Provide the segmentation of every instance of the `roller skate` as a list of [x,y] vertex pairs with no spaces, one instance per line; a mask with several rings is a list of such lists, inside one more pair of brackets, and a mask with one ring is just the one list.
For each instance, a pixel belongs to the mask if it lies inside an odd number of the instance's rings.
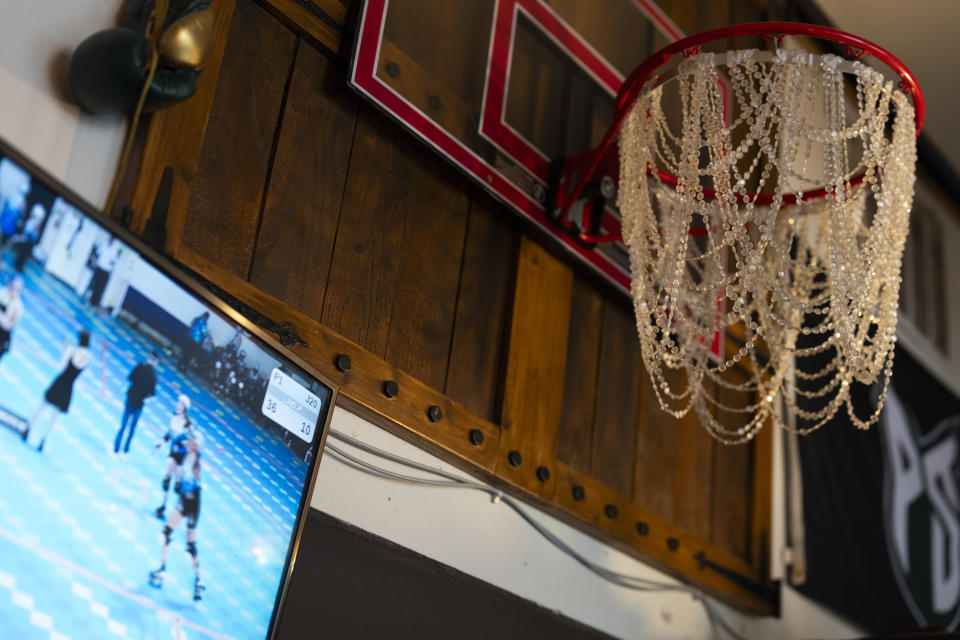
[[154,571],[150,572],[149,577],[149,583],[151,587],[158,588],[162,588],[165,570],[162,567]]
[[195,580],[195,585],[193,599],[195,601],[200,601],[202,598],[202,593],[204,589],[205,591],[205,587],[200,580],[198,576]]

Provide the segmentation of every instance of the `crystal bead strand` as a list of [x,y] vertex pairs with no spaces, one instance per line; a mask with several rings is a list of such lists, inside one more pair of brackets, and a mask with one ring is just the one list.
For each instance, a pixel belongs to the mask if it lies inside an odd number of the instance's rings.
[[[709,433],[727,444],[749,441],[767,421],[787,428],[776,411],[781,403],[805,422],[800,433],[818,429],[844,408],[856,426],[867,428],[879,418],[893,364],[901,263],[912,199],[916,156],[912,106],[906,96],[870,67],[833,56],[781,50],[771,56],[752,49],[716,54],[700,53],[681,63],[671,81],[648,83],[625,121],[620,136],[621,183],[619,202],[632,270],[631,281],[642,354],[661,408],[678,418],[693,409]],[[878,404],[867,418],[856,416],[850,398],[851,384],[872,384],[880,379]],[[714,336],[719,332],[737,336],[740,346],[716,354]],[[665,90],[677,91],[681,107],[679,124],[663,103]],[[850,119],[845,76],[854,78],[856,114]],[[721,392],[748,394],[754,399],[737,404],[724,400]],[[677,176],[675,189],[661,182],[658,168]],[[826,186],[822,199],[805,201],[802,194]],[[768,195],[770,204],[762,207],[751,189]],[[787,194],[800,195],[796,205],[785,206]],[[705,186],[715,190],[716,198],[706,198]]]

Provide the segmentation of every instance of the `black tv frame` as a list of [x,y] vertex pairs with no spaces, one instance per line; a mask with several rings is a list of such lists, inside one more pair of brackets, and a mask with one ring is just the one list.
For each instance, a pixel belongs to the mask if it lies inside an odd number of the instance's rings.
[[[138,253],[141,257],[178,285],[208,304],[249,333],[254,335],[282,361],[288,361],[331,390],[322,421],[321,432],[318,437],[315,453],[311,460],[297,513],[278,592],[267,630],[266,640],[276,640],[279,616],[283,608],[297,556],[334,408],[338,399],[339,385],[296,355],[235,307],[243,308],[252,315],[263,315],[226,293],[216,285],[204,279],[204,287],[198,280],[203,279],[184,266],[159,253],[143,240],[103,213],[0,136],[0,158],[7,157],[46,187]],[[292,344],[306,344],[297,338]]]

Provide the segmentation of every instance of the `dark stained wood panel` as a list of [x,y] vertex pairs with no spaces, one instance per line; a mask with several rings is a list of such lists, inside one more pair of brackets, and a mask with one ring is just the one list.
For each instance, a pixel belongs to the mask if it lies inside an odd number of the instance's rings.
[[443,389],[445,381],[455,315],[460,263],[467,221],[468,201],[461,193],[451,191],[449,200],[434,203],[436,208],[430,207],[430,201],[424,202],[424,207],[412,207],[407,223],[403,254],[399,268],[390,320],[390,328],[385,359],[436,389]]
[[[601,540],[637,557],[638,550],[643,561],[679,577],[691,578],[710,594],[729,599],[730,593],[735,593],[738,605],[756,612],[770,611],[770,605],[755,593],[749,592],[715,570],[697,565],[696,554],[703,551],[711,561],[742,575],[757,575],[747,562],[723,549],[714,547],[704,540],[677,526],[670,517],[665,517],[647,508],[641,503],[617,492],[587,474],[583,474],[558,461],[557,466],[557,483],[552,504],[559,506],[561,517],[572,515],[582,523],[587,523]],[[607,515],[607,505],[615,505],[618,511],[615,518]],[[573,495],[574,486],[583,490],[582,499],[576,499]],[[642,534],[638,527],[639,522],[647,525]],[[673,547],[670,543],[671,537],[676,543]]]
[[[722,4],[728,4],[728,15],[725,22],[718,23],[717,27],[729,25],[768,21],[776,19],[765,5],[764,0],[727,0],[718,4],[718,10]],[[763,36],[739,36],[725,41],[723,46],[727,49],[741,49],[754,48],[763,50],[768,48],[768,44]],[[720,16],[714,13],[714,23]]]
[[771,539],[773,499],[773,459],[774,425],[767,423],[754,439],[753,444],[751,483],[752,492],[750,534],[750,563],[756,575],[765,580],[768,578],[770,545]]
[[[205,68],[199,79],[196,93],[187,101],[150,115],[141,158],[132,160],[127,169],[127,176],[137,176],[128,200],[122,195],[118,201],[120,205],[129,203],[134,213],[130,228],[137,233],[144,233],[148,220],[166,238],[150,237],[148,241],[163,245],[167,253],[176,256],[181,244],[188,202],[203,146],[211,109],[216,93],[220,69],[227,45],[236,0],[213,0],[210,7],[214,14],[213,45]],[[168,209],[162,219],[150,220],[161,182],[168,167],[171,175]]]
[[675,433],[677,452],[677,461],[674,473],[674,521],[680,526],[703,539],[709,539],[710,535],[713,491],[713,454],[714,440],[703,427],[695,412],[691,411],[680,420]]
[[695,5],[696,24],[695,31],[690,33],[696,33],[727,26],[732,12],[730,4],[744,1],[742,0],[696,0],[696,2],[690,3]]
[[[571,269],[528,237],[524,235],[520,247],[512,313],[501,425],[501,457],[498,461],[497,474],[546,499],[552,494],[557,479],[552,472],[549,477],[537,477],[536,470],[541,466],[550,471],[556,460],[557,435],[563,403],[563,388],[573,275]],[[522,455],[522,459],[511,459],[511,452]]]
[[478,119],[475,109],[471,108],[459,95],[450,90],[436,77],[431,73],[436,68],[427,68],[406,56],[405,52],[386,38],[381,45],[376,75],[387,83],[408,101],[423,112],[450,134],[471,146],[475,145],[478,137]]
[[[697,21],[698,4],[701,4],[700,0],[656,0],[656,4],[664,11],[685,35],[692,35],[697,33]],[[663,46],[667,41],[657,31],[655,39],[654,50]]]
[[[746,560],[750,561],[750,550],[749,546],[752,522],[752,499],[753,451],[757,443],[753,441],[745,445],[727,446],[719,442],[714,442],[714,457],[712,522],[710,540]],[[748,423],[752,418],[752,414],[727,411],[723,407],[743,408],[755,403],[755,394],[730,388],[722,385],[716,385],[717,417],[724,424],[734,428]],[[739,369],[729,369],[722,380],[731,384],[742,384],[748,380],[747,375]]]
[[462,264],[454,327],[444,392],[488,420],[498,422],[508,325],[510,315],[519,238],[519,226],[501,212],[493,211],[495,206],[486,196],[478,195],[472,201]]
[[622,494],[632,495],[636,462],[638,407],[640,403],[640,374],[642,363],[634,316],[629,310],[607,299],[604,305],[592,449],[591,475]]
[[336,53],[339,49],[349,0],[260,0],[275,16],[314,44],[323,46]]
[[546,38],[540,35],[529,19],[518,19],[516,40],[510,58],[511,65],[507,83],[507,98],[504,105],[504,119],[547,157],[552,158],[561,156],[561,127],[563,123],[559,116],[560,106],[565,99],[565,94],[569,89],[565,82],[567,76],[557,48]]
[[580,0],[546,0],[547,4],[577,32],[589,42],[625,76],[629,73],[651,53],[653,25],[644,15],[637,3],[632,0],[604,0],[600,9],[597,4]]
[[634,499],[640,504],[669,519],[674,514],[674,472],[677,463],[678,449],[677,431],[679,427],[679,421],[665,413],[660,406],[653,390],[650,377],[645,370],[642,376],[640,414],[638,423],[636,464],[634,478]]
[[435,388],[443,389],[449,352],[469,203],[461,183],[377,116],[360,115],[354,142],[321,322]]
[[250,273],[250,282],[313,317],[321,316],[357,117],[357,105],[344,91],[344,68],[302,40],[298,46],[295,66],[288,93],[262,219]]
[[710,541],[749,562],[751,557],[749,545],[751,526],[752,481],[753,469],[752,462],[753,444],[737,446],[726,446],[716,442],[715,447],[713,507]]
[[564,383],[563,406],[558,434],[558,459],[583,473],[589,473],[591,469],[595,402],[596,404],[603,311],[603,297],[584,279],[575,277],[571,301],[571,315],[567,351],[568,355]]
[[234,11],[227,49],[221,66],[220,77],[188,206],[182,244],[241,276],[247,277],[261,212],[261,207],[286,85],[293,61],[296,42],[295,35],[251,0],[239,0]]
[[[411,65],[403,65],[400,70],[401,79],[406,69],[417,74],[422,79],[417,84],[442,87],[441,93],[453,95],[465,106],[465,114],[472,115],[473,135],[477,131],[494,5],[493,0],[470,0],[466,2],[451,2],[447,0],[407,0],[400,6],[390,8],[384,26],[384,40]],[[433,117],[444,114],[431,113],[437,110],[419,101],[428,95],[415,92],[404,96]],[[387,75],[385,81],[393,83]]]

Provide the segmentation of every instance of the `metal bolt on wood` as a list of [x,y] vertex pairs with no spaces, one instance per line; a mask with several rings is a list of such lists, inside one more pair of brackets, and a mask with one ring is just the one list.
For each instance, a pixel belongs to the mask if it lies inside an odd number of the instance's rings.
[[337,369],[341,372],[349,372],[352,366],[351,358],[346,354],[338,354],[335,359],[335,365]]
[[397,383],[392,380],[388,380],[383,383],[382,389],[383,395],[389,398],[396,398],[399,393],[399,387]]

